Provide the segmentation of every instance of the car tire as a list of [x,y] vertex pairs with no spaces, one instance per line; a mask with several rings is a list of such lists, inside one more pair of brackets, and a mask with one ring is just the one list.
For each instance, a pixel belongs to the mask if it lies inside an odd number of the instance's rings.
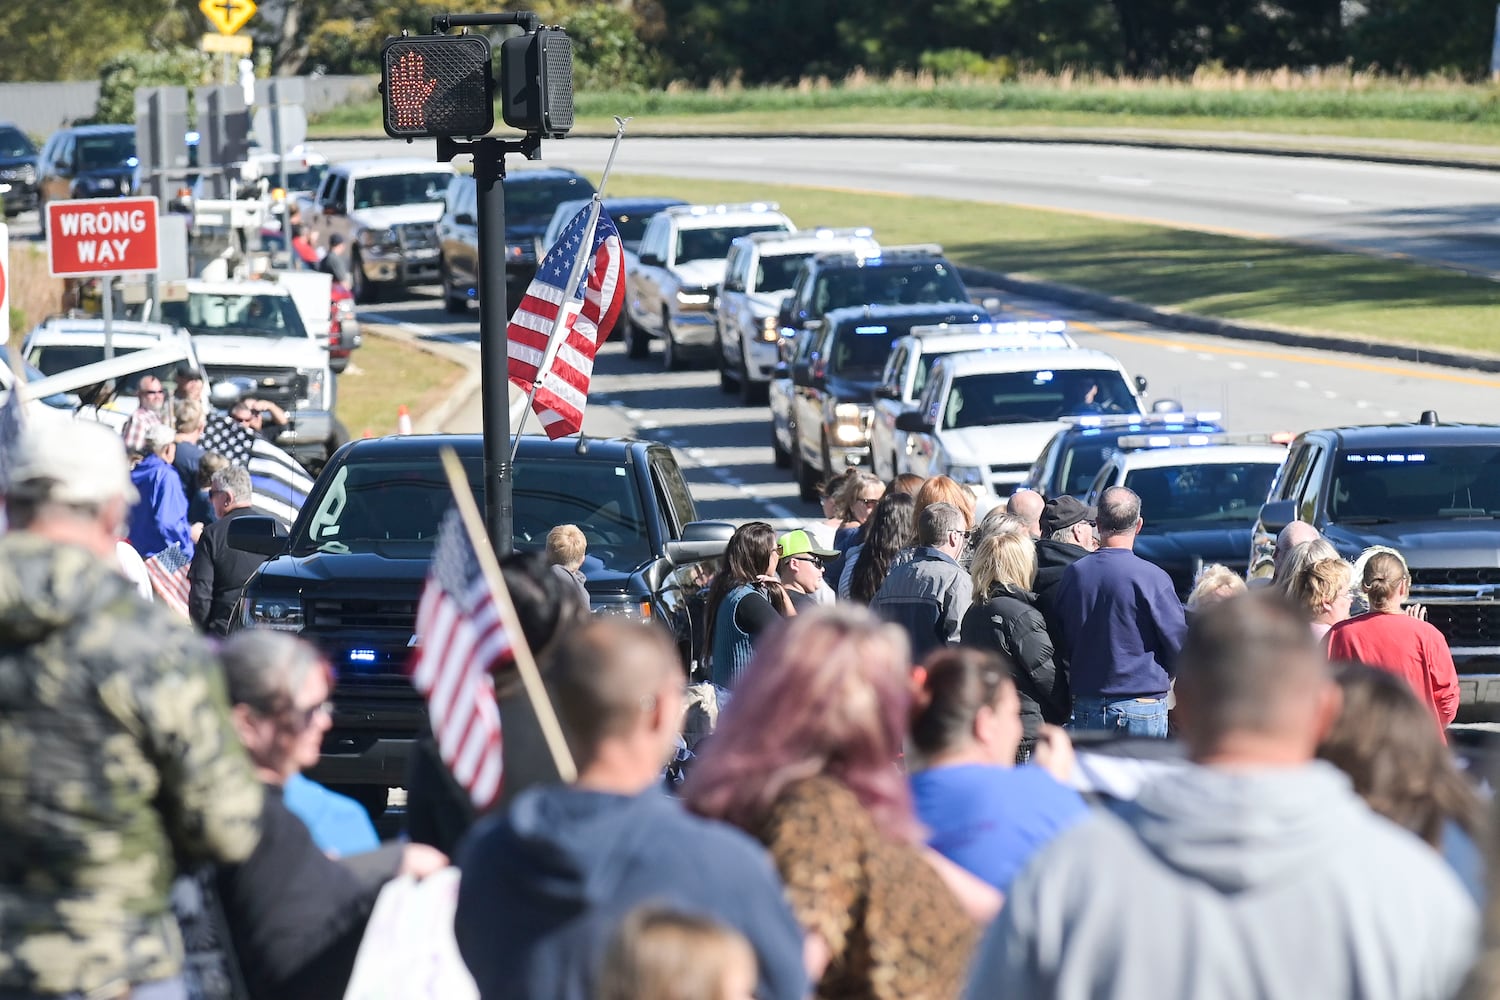
[[750,378],[746,363],[742,357],[738,370],[739,389],[742,403],[749,405],[765,404],[768,400],[769,384],[764,382],[755,382]]
[[822,438],[820,452],[823,469],[820,474],[820,478],[825,479],[831,478],[834,474],[834,470],[830,447],[825,433]]
[[796,478],[799,491],[799,497],[803,502],[814,503],[818,501],[818,486],[821,478],[816,472],[806,461],[801,451],[800,440],[794,444],[793,458],[796,470]]
[[663,334],[662,363],[664,371],[675,371],[684,367],[680,349],[672,335],[669,316],[664,309],[662,318],[663,324]]
[[785,469],[791,465],[791,454],[782,448],[776,433],[774,418],[770,423],[771,446],[773,455],[773,463],[775,467]]
[[649,356],[650,346],[650,339],[646,332],[622,310],[621,314],[623,323],[627,357],[637,360],[643,360]]
[[357,304],[370,304],[379,302],[384,283],[372,282],[365,278],[361,256],[357,252],[351,256],[350,264],[351,274],[351,292]]
[[443,296],[443,306],[446,313],[458,315],[467,313],[468,301],[467,296],[454,293],[452,281],[445,264],[440,263],[439,285]]

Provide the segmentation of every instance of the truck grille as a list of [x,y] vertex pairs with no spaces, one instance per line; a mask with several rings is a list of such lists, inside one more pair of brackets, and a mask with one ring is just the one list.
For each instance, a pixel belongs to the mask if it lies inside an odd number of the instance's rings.
[[1413,587],[1425,585],[1500,585],[1500,568],[1486,567],[1469,567],[1467,568],[1432,568],[1411,570]]
[[306,604],[307,627],[311,629],[376,629],[399,630],[409,633],[414,629],[417,603],[414,599],[362,598],[311,599]]
[[247,378],[255,384],[251,394],[256,398],[270,401],[289,411],[297,407],[298,402],[307,396],[307,379],[295,368],[261,368],[207,365],[206,372],[210,383],[234,377]]
[[[1425,604],[1428,622],[1440,630],[1451,648],[1457,651],[1464,647],[1487,646],[1500,646],[1500,603],[1485,603],[1471,604],[1445,604],[1433,603]],[[1413,598],[1420,603],[1420,595]]]
[[438,245],[437,228],[435,223],[407,223],[397,227],[400,244],[404,250],[436,249]]

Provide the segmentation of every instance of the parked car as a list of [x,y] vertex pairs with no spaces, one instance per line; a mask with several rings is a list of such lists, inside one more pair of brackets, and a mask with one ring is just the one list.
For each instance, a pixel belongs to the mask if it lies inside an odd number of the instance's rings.
[[1388,545],[1403,553],[1411,572],[1411,601],[1423,605],[1428,620],[1445,635],[1459,672],[1461,695],[1460,721],[1500,722],[1500,562],[1500,426],[1489,424],[1445,424],[1434,411],[1425,411],[1417,423],[1352,426],[1307,431],[1295,439],[1254,526],[1249,552],[1251,576],[1269,576],[1276,533],[1294,518],[1316,526],[1344,557],[1355,558],[1367,545]]
[[133,195],[139,184],[134,125],[108,124],[68,127],[53,133],[37,157],[37,206],[41,216],[42,234],[46,234],[46,204],[50,202],[83,198],[120,197]]
[[809,335],[812,343],[804,358],[792,366],[792,464],[802,500],[815,501],[818,483],[851,465],[868,464],[874,393],[890,356],[891,345],[913,328],[942,324],[976,324],[988,317],[978,306],[918,305],[841,308],[827,313]]
[[1112,453],[1127,451],[1133,443],[1144,440],[1147,446],[1166,447],[1167,435],[1188,435],[1188,444],[1205,444],[1212,440],[1208,435],[1222,435],[1221,413],[1201,412],[1192,414],[1159,412],[1146,415],[1089,415],[1064,418],[1066,426],[1051,438],[1018,488],[1032,489],[1049,498],[1065,495],[1081,497],[1087,493],[1104,462]]
[[781,303],[789,294],[803,263],[817,253],[877,249],[878,245],[868,227],[837,229],[823,227],[792,233],[759,233],[733,240],[728,254],[725,273],[715,307],[720,385],[726,393],[737,389],[746,403],[763,401],[778,357],[777,346],[782,335],[777,319]]
[[897,475],[908,446],[908,434],[896,426],[897,416],[914,406],[924,390],[934,362],[942,356],[983,350],[1072,349],[1077,347],[1063,321],[1020,320],[916,327],[893,343],[887,365],[875,389],[870,432],[871,470],[883,480],[888,481]]
[[[504,265],[508,311],[512,311],[534,276],[538,262],[544,254],[543,234],[560,203],[592,195],[595,188],[585,177],[571,170],[561,169],[518,170],[504,177],[506,255]],[[451,313],[463,313],[479,296],[478,229],[477,187],[472,175],[455,175],[446,191],[438,231],[441,254],[439,282],[442,288],[445,309]]]
[[[98,318],[58,316],[49,318],[36,326],[25,337],[21,350],[28,364],[45,376],[59,375],[104,361],[106,356],[106,339],[103,320]],[[170,345],[180,350],[182,358],[196,367],[197,361],[188,333],[169,324],[116,320],[112,324],[109,338],[114,355],[118,358]],[[106,409],[117,414],[120,427],[137,406],[136,389],[141,378],[149,374],[161,379],[170,392],[174,385],[177,362],[165,361],[152,367],[133,371],[116,379],[115,398]]]
[[315,235],[318,245],[327,247],[331,236],[338,234],[350,244],[351,291],[358,303],[374,302],[413,285],[435,282],[439,274],[438,219],[443,215],[444,195],[456,172],[451,166],[420,159],[386,158],[339,163],[329,168],[312,198],[298,199],[303,224]]
[[984,351],[944,356],[934,365],[918,405],[897,417],[897,428],[909,434],[900,470],[924,476],[947,475],[992,503],[996,496],[1007,497],[1028,472],[1046,442],[1063,426],[1063,417],[1087,414],[1141,414],[1145,380],[1138,377],[1133,382],[1117,359],[1101,352],[1087,349],[1053,350]]
[[845,307],[871,305],[906,305],[948,303],[970,304],[971,298],[961,278],[936,244],[819,254],[809,259],[795,280],[791,294],[784,300],[777,318],[783,330],[814,327],[828,311]]
[[[404,783],[409,745],[424,723],[424,706],[405,675],[414,642],[416,608],[438,529],[452,498],[437,453],[445,446],[458,452],[477,502],[483,502],[483,456],[481,435],[392,436],[355,441],[341,449],[319,477],[290,534],[269,518],[240,518],[231,529],[230,545],[273,557],[249,580],[240,603],[236,628],[267,628],[296,633],[319,647],[336,669],[335,714],[315,779],[366,790],[362,801],[383,808],[386,789]],[[692,610],[705,579],[734,529],[726,523],[697,521],[693,500],[670,448],[657,443],[624,439],[594,439],[583,453],[570,441],[523,435],[514,471],[514,544],[517,550],[541,550],[549,530],[560,522],[578,524],[589,542],[584,571],[594,612],[659,622],[674,632],[686,659],[701,651],[701,612]]]
[[773,203],[676,206],[658,213],[648,225],[635,260],[627,263],[626,300],[622,312],[628,356],[639,359],[648,356],[651,338],[661,339],[663,366],[669,370],[684,366],[690,354],[708,357],[717,347],[713,302],[725,273],[727,255],[734,239],[761,232],[795,232],[797,228]]
[[9,185],[3,196],[4,214],[8,219],[38,206],[37,169],[36,162],[38,151],[26,133],[13,124],[0,123],[0,184]]
[[1251,436],[1191,433],[1158,433],[1153,430],[1119,438],[1120,447],[1105,459],[1084,499],[1087,504],[1096,504],[1101,493],[1110,486],[1125,485],[1140,496],[1144,524],[1133,551],[1169,573],[1179,597],[1185,599],[1204,564],[1219,563],[1242,575],[1247,567],[1246,554],[1253,524],[1271,483],[1287,455],[1285,446],[1270,443],[1270,435],[1261,435],[1257,444]]

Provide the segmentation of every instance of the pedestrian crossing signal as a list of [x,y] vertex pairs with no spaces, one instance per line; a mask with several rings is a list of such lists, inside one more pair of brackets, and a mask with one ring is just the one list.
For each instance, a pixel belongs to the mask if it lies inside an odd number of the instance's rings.
[[491,73],[491,51],[488,39],[478,35],[430,35],[388,38],[382,49],[382,72],[383,122],[386,133],[393,138],[473,137],[488,134],[494,126],[493,84]]

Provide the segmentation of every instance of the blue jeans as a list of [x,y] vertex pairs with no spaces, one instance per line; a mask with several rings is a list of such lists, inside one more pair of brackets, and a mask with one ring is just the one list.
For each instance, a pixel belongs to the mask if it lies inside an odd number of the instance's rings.
[[1115,699],[1100,697],[1076,697],[1069,728],[1077,730],[1104,731],[1139,737],[1166,739],[1168,735],[1168,712],[1166,696],[1149,698]]

